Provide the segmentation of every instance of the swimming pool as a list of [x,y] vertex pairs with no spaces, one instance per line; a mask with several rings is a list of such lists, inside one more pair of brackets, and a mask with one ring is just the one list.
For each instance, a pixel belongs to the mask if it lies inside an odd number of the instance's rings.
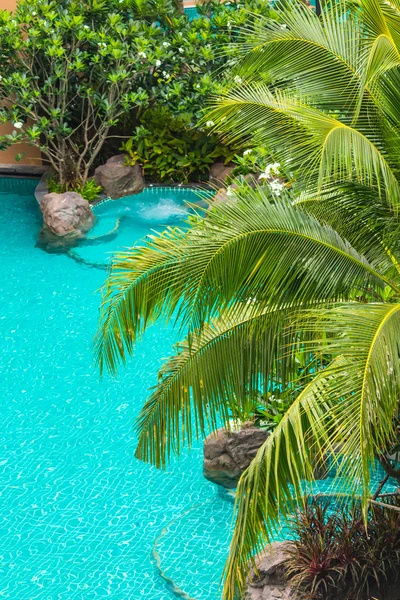
[[[94,208],[98,220],[87,241],[67,253],[49,253],[36,246],[42,218],[33,195],[35,180],[0,179],[0,333],[1,352],[0,373],[2,426],[0,430],[0,597],[16,600],[92,600],[109,597],[118,600],[171,600],[179,596],[191,600],[217,600],[220,596],[220,578],[228,549],[233,505],[202,477],[202,443],[161,472],[134,459],[135,437],[131,426],[155,379],[162,359],[170,354],[174,333],[158,324],[150,328],[129,364],[116,379],[105,378],[101,383],[92,361],[92,341],[97,325],[99,289],[104,280],[106,265],[113,251],[128,246],[154,229],[179,223],[185,213],[184,200],[198,203],[199,197],[187,189],[154,188],[134,197],[104,203]],[[316,483],[317,491],[331,493],[332,479]],[[288,537],[288,530],[281,530],[280,539]]]
[[[0,370],[2,428],[0,434],[0,597],[22,600],[88,600],[106,597],[117,599],[172,600],[178,591],[170,580],[190,598],[198,600],[216,600],[219,596],[219,581],[227,549],[233,505],[219,497],[214,487],[202,477],[201,444],[162,473],[134,459],[133,421],[147,394],[148,388],[156,383],[156,374],[162,358],[169,355],[174,334],[158,325],[149,330],[127,369],[122,369],[118,378],[100,381],[92,360],[92,340],[96,329],[99,303],[98,291],[106,272],[93,263],[105,264],[114,249],[131,244],[145,233],[181,219],[184,199],[198,200],[188,190],[154,192],[97,207],[98,223],[89,236],[98,237],[111,230],[119,218],[119,234],[74,250],[84,263],[64,254],[50,254],[35,246],[42,220],[33,193],[35,181],[2,179],[0,183],[0,328],[2,351]],[[157,558],[167,582],[162,579],[151,552],[158,537]]]

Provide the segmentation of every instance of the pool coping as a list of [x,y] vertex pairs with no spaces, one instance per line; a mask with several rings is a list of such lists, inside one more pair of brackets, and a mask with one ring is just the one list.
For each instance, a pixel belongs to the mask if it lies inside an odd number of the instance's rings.
[[41,177],[48,170],[48,166],[39,166],[20,164],[0,164],[0,176],[9,176],[30,178],[35,177]]

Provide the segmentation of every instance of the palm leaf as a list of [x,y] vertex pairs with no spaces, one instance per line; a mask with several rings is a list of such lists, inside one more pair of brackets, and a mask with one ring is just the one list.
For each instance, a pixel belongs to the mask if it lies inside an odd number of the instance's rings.
[[266,143],[291,170],[303,172],[303,182],[318,181],[319,191],[329,182],[355,181],[366,186],[376,187],[380,195],[385,193],[388,203],[397,210],[400,202],[400,188],[395,171],[390,162],[390,158],[375,132],[371,128],[368,135],[332,115],[309,106],[292,93],[272,92],[264,84],[254,84],[250,86],[244,85],[233,92],[229,92],[219,100],[209,116],[232,141],[244,137],[250,138],[255,135],[259,143]]
[[321,225],[314,217],[299,210],[283,199],[278,204],[263,191],[253,191],[244,199],[213,207],[206,219],[186,232],[171,230],[152,237],[147,246],[139,246],[116,256],[105,285],[99,332],[96,339],[96,356],[101,368],[105,365],[111,372],[115,372],[119,361],[125,361],[126,355],[132,353],[134,343],[149,324],[162,317],[168,320],[176,313],[183,325],[193,330],[202,328],[205,322],[218,316],[236,300],[233,310],[237,311],[248,302],[256,310],[263,310],[268,306],[278,307],[290,303],[301,305],[328,300],[348,298],[356,291],[365,290],[371,285],[397,287],[328,226]]
[[378,304],[364,305],[350,304],[324,310],[316,310],[303,316],[297,325],[313,332],[322,331],[326,334],[319,341],[314,340],[305,346],[311,351],[318,351],[337,356],[327,369],[317,374],[315,378],[300,394],[270,438],[266,441],[253,462],[240,480],[238,491],[238,512],[229,560],[226,569],[225,598],[232,600],[243,591],[253,555],[269,541],[282,516],[292,511],[302,491],[301,479],[312,479],[312,465],[329,453],[335,458],[338,476],[346,477],[352,492],[361,496],[365,506],[370,493],[370,468],[375,458],[393,443],[395,418],[398,413],[400,388],[400,304]]
[[286,388],[288,378],[293,380],[296,376],[298,365],[295,359],[296,354],[300,349],[301,341],[293,332],[284,328],[283,324],[287,318],[287,308],[280,310],[267,309],[255,314],[247,305],[239,320],[225,314],[191,335],[176,347],[176,353],[165,362],[159,375],[159,382],[138,417],[137,424],[139,439],[136,456],[159,467],[164,467],[172,452],[179,453],[185,442],[190,448],[194,434],[203,436],[221,426],[229,427],[229,407],[232,399],[239,403],[259,391],[266,393],[274,380],[282,389]]

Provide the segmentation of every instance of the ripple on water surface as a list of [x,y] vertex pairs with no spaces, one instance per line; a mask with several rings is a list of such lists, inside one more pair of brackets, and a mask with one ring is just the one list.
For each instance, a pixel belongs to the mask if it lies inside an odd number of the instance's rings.
[[[210,564],[206,574],[196,566],[215,552],[223,557],[225,539],[219,528],[220,546],[215,542],[210,514],[214,505],[217,518],[222,506],[214,503],[215,491],[202,477],[200,447],[169,467],[165,474],[134,459],[135,438],[132,425],[150,386],[154,385],[161,359],[169,354],[174,340],[172,332],[158,325],[150,329],[127,369],[121,371],[118,378],[100,380],[92,362],[92,340],[97,324],[99,297],[96,292],[104,280],[105,272],[78,262],[63,254],[48,254],[35,246],[41,223],[40,213],[33,197],[33,182],[24,182],[24,192],[15,193],[16,181],[3,180],[0,186],[0,212],[0,328],[2,351],[0,370],[2,427],[0,433],[0,597],[21,600],[47,599],[86,600],[108,597],[115,599],[171,600],[173,594],[158,575],[151,557],[153,543],[163,528],[190,507],[210,501],[208,511],[198,512],[195,528],[186,520],[189,541],[201,530],[202,542],[192,550],[190,545],[186,548],[183,534],[177,537],[175,552],[181,555],[181,581],[188,572],[188,593],[200,600],[215,600],[223,559]],[[179,221],[184,194],[166,195],[164,190],[159,218],[154,208],[158,201],[142,196],[98,207],[99,221],[91,236],[102,235],[111,229],[121,215],[129,214],[115,238],[77,249],[85,259],[106,262],[111,252],[121,246],[129,246],[151,229]],[[228,523],[231,509],[227,504],[223,523]]]
[[[198,201],[194,192],[161,189],[97,207],[98,224],[90,233],[91,239],[71,255],[47,253],[35,246],[42,220],[33,194],[35,182],[0,179],[0,338],[2,346],[0,366],[1,405],[0,454],[0,597],[15,600],[94,600],[111,596],[114,600],[172,600],[178,588],[195,600],[218,600],[220,593],[219,581],[228,547],[232,505],[216,495],[214,487],[203,478],[200,445],[163,473],[134,459],[135,439],[132,424],[152,385],[162,358],[169,355],[174,338],[172,331],[158,325],[150,328],[127,367],[114,379],[105,378],[101,383],[92,361],[92,340],[96,329],[99,301],[98,290],[105,278],[104,268],[114,250],[130,246],[152,230],[181,222],[184,200]],[[316,491],[332,494],[332,480],[316,483]],[[151,557],[154,550],[166,580],[161,578]],[[291,535],[289,529],[282,529],[279,537]]]

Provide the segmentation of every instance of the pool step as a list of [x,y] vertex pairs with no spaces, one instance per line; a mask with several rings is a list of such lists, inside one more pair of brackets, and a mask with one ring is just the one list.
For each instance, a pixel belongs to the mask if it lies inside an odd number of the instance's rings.
[[166,584],[167,589],[173,593],[178,598],[186,600],[196,600],[183,591],[169,576],[167,576],[161,565],[161,558],[157,548],[161,540],[168,532],[170,527],[176,522],[183,518],[188,514],[201,506],[210,502],[210,500],[206,502],[194,505],[170,521],[161,531],[154,543],[152,551],[152,555],[156,565],[159,574]]

